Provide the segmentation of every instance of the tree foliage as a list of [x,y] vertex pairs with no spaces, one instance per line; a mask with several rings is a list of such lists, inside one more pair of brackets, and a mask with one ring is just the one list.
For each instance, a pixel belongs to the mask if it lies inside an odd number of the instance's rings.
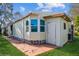
[[79,16],[76,16],[75,19],[75,26],[77,26],[78,28],[79,24]]
[[14,19],[17,20],[21,18],[22,16],[22,14],[18,11],[19,12],[15,12],[14,15]]
[[0,3],[0,24],[1,22],[0,27],[0,32],[1,34],[1,29],[2,23],[4,26],[2,27],[5,27],[9,22],[10,24],[13,17],[13,5],[10,3]]
[[74,21],[75,25],[75,30],[79,32],[79,16],[76,16]]
[[13,16],[13,12],[12,14],[13,9],[13,5],[10,3],[4,3],[0,4],[0,19],[1,23],[5,24],[6,26],[6,22],[10,22]]

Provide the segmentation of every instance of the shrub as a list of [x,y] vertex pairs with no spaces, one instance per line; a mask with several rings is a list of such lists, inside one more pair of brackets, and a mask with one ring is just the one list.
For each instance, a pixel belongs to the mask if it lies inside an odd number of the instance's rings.
[[77,36],[79,36],[79,32],[77,31],[76,31],[73,33]]

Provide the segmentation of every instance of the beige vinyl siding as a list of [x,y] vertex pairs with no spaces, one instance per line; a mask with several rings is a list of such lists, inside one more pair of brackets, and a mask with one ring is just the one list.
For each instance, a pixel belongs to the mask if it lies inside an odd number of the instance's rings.
[[[61,18],[50,18],[52,19],[48,19],[46,22],[46,24],[53,23],[51,22],[55,22],[55,40],[56,40],[55,44],[58,46],[60,46],[60,42],[61,44],[60,39],[61,41],[60,34],[61,36],[60,29],[61,31],[60,26],[60,22]],[[48,38],[48,33],[46,29],[46,40],[48,40],[48,39],[47,36]],[[48,28],[47,25],[46,27]],[[50,28],[49,27],[49,29],[50,29]],[[53,29],[52,28],[52,30],[53,30]],[[51,36],[52,36],[52,35],[51,34]]]
[[11,34],[11,29],[9,25],[7,29],[8,31],[7,30],[9,37]]
[[45,36],[45,32],[40,32],[40,24],[39,26],[40,22],[39,24],[41,18],[38,16],[39,17],[36,16],[32,16],[31,19],[37,19],[38,21],[38,32],[31,32],[30,37],[31,40],[45,40],[46,39]]
[[30,40],[41,40],[40,35],[40,33],[36,32],[31,32],[30,36]]
[[[25,17],[27,18],[23,19],[23,22],[24,26],[23,24],[24,28],[24,33],[23,31],[24,35],[24,39],[27,40],[31,39],[30,38],[30,32],[26,32],[26,28],[27,30],[26,25],[26,21],[28,20],[29,22],[30,18],[29,17]],[[29,26],[29,28],[30,28],[30,27]]]
[[23,39],[23,20],[22,20],[20,21],[19,21],[14,24],[13,25],[13,36]]
[[[68,31],[69,27],[67,26],[69,26],[67,21],[63,20],[62,19],[60,23],[61,25],[61,45],[62,45],[68,41],[68,35],[69,29]],[[64,29],[64,22],[66,25],[66,29]]]
[[45,40],[45,32],[40,32],[39,24],[38,26],[38,32],[31,32],[31,27],[30,26],[31,26],[30,24],[29,26],[29,32],[26,32],[26,20],[30,21],[28,22],[31,24],[31,19],[37,19],[38,21],[38,25],[40,20],[40,18],[36,16],[31,16],[24,19],[24,38],[27,40]]
[[[56,30],[55,28],[56,32],[55,31],[56,34],[55,35],[57,36],[55,37],[56,39],[56,45],[59,46],[63,46],[68,40],[68,35],[69,29],[68,31],[69,26],[68,28],[69,25],[67,21],[66,22],[63,18],[57,17],[59,18],[53,18],[49,19],[46,21],[46,25],[49,23],[55,22],[55,26]],[[46,28],[46,40],[48,40],[47,36],[48,34],[47,29],[47,25]],[[64,31],[64,23],[66,23],[66,29]],[[52,30],[53,30],[53,29],[52,28]],[[52,36],[52,35],[51,34],[51,36]]]
[[43,33],[37,32],[32,32],[30,36],[30,39],[33,40],[45,40],[46,39],[45,36],[45,31],[44,33],[42,32]]

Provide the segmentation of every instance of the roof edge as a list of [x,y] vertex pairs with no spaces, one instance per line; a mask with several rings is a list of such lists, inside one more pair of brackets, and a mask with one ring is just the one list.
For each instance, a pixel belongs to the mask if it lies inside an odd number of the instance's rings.
[[56,18],[60,17],[63,18],[65,18],[63,19],[69,22],[71,22],[70,18],[64,13],[57,13],[57,14],[46,16],[42,17],[45,19]]

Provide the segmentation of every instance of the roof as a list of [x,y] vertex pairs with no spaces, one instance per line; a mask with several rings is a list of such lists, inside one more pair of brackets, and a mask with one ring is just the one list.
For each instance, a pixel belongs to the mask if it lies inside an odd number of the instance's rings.
[[27,17],[29,17],[31,15],[39,16],[37,15],[41,16],[46,19],[52,18],[61,17],[65,19],[66,21],[70,21],[70,19],[66,14],[62,13],[55,14],[53,13],[48,13],[44,12],[46,13],[40,12],[33,12],[35,13],[32,12],[30,13],[29,14],[25,16],[20,19],[17,20],[13,23],[15,23],[24,19]]
[[69,22],[71,21],[69,17],[64,13],[57,13],[59,14],[48,15],[50,16],[45,16],[42,18],[47,19],[56,18],[58,17],[65,18],[63,19]]
[[20,19],[17,20],[13,23],[15,23],[26,18],[27,17],[29,17],[31,15],[36,15],[37,17],[37,14],[33,13],[29,13],[29,14],[25,16]]

